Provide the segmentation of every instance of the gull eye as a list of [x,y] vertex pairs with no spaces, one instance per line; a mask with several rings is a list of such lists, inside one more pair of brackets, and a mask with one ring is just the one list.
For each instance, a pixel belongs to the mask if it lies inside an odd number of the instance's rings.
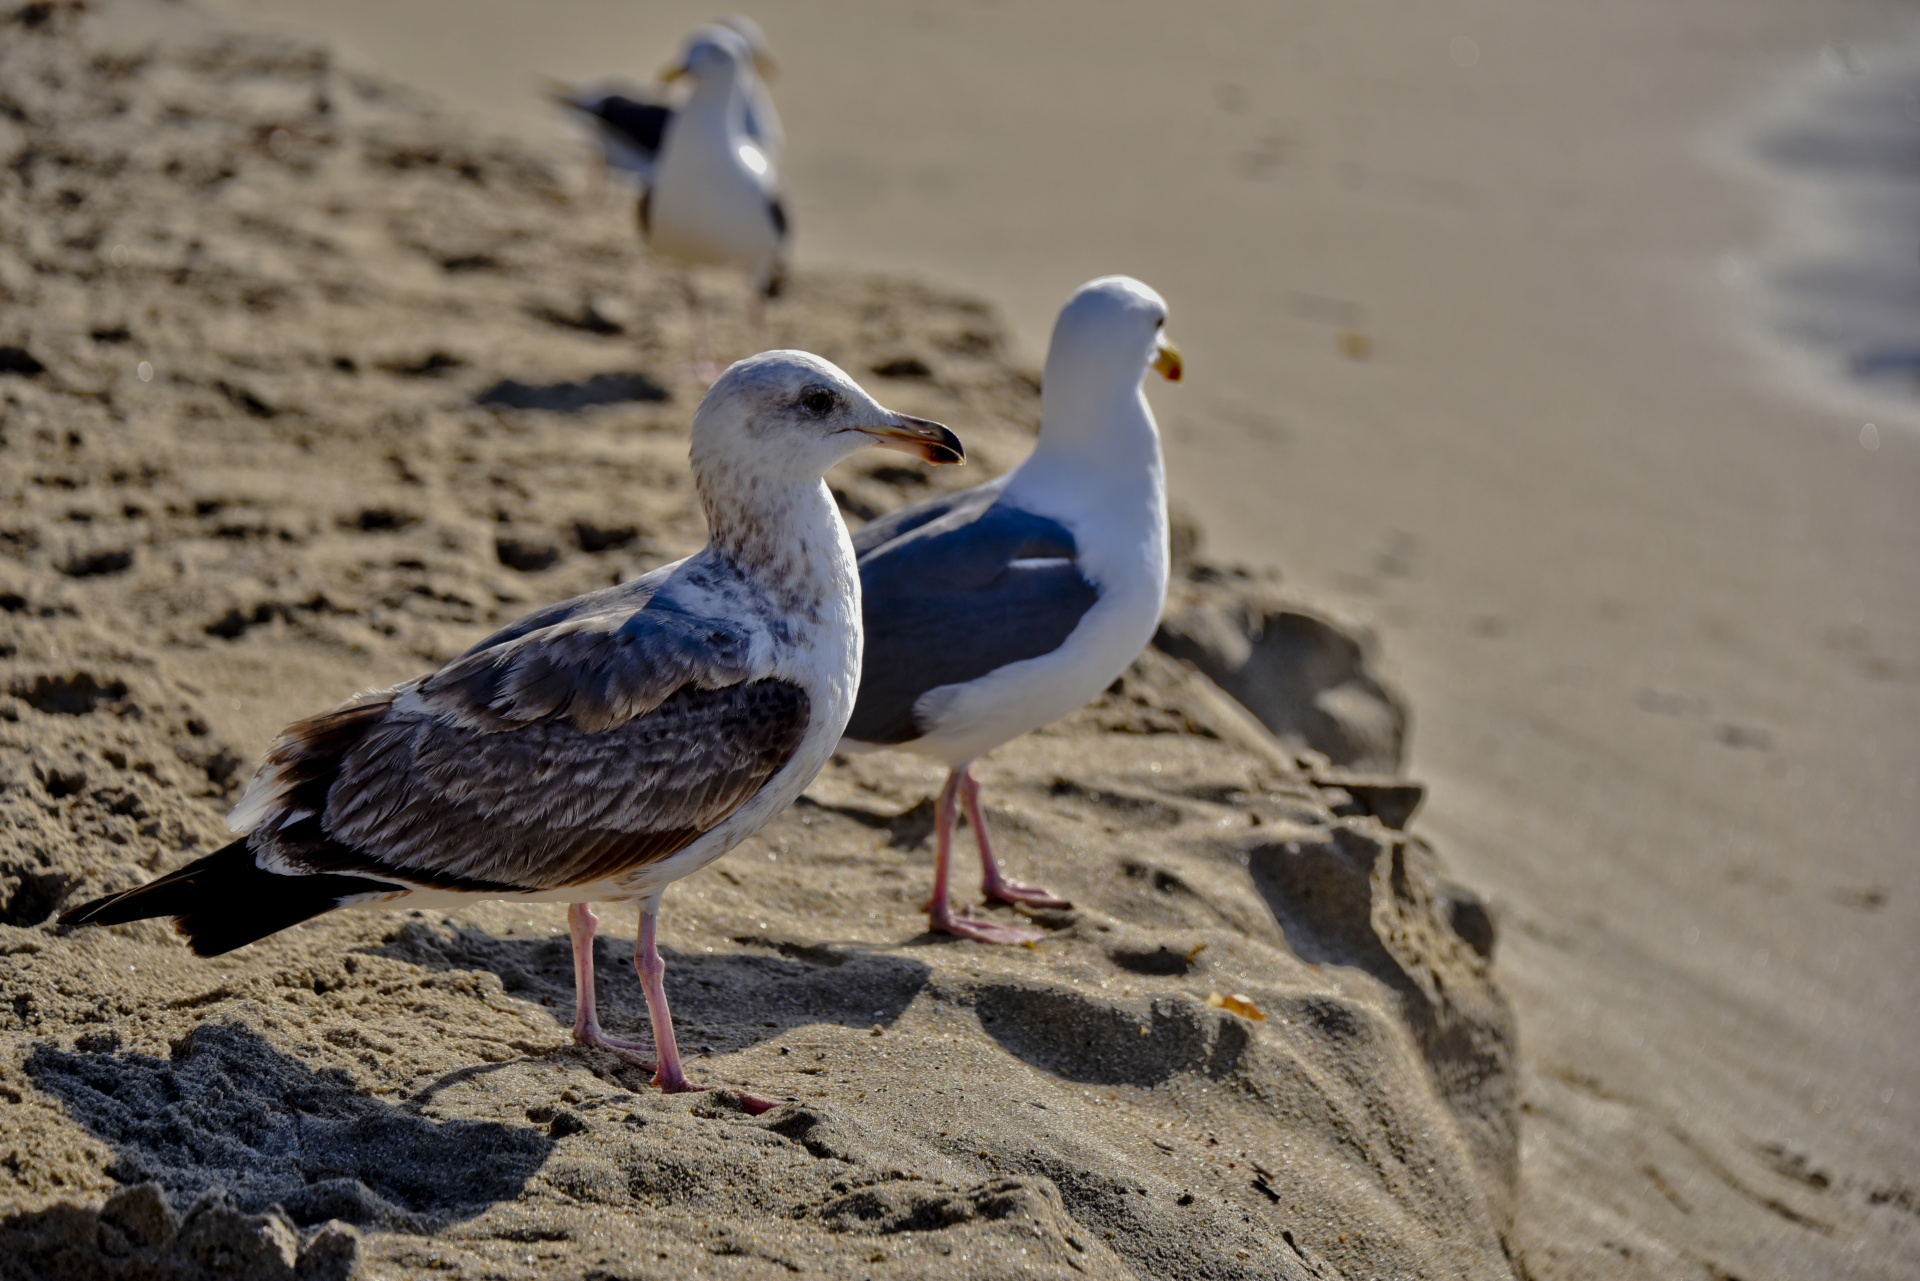
[[833,411],[836,402],[834,395],[828,390],[821,388],[814,388],[803,393],[800,399],[800,405],[805,411],[814,416],[823,418]]

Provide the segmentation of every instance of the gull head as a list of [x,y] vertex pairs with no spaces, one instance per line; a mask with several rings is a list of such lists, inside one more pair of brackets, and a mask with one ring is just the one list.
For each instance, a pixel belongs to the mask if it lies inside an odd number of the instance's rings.
[[696,85],[724,77],[737,79],[741,72],[754,66],[753,54],[745,39],[729,27],[714,24],[698,28],[688,36],[676,61],[663,70],[660,77],[663,82],[671,82],[684,77],[690,77]]
[[886,410],[836,365],[810,353],[788,350],[762,353],[731,365],[712,386],[695,413],[690,453],[696,476],[703,484],[719,480],[738,488],[818,481],[831,466],[864,447],[879,447],[908,453],[934,464],[964,463],[964,449],[958,438],[942,424]]
[[1046,367],[1045,385],[1050,389],[1063,382],[1079,386],[1137,386],[1149,367],[1173,382],[1183,377],[1182,355],[1166,333],[1167,304],[1154,289],[1128,276],[1107,276],[1089,282],[1078,289],[1062,309],[1053,330]]
[[777,69],[776,61],[771,51],[764,32],[759,23],[749,16],[735,14],[722,17],[714,25],[730,30],[736,34],[745,42],[756,70],[762,79],[771,82]]

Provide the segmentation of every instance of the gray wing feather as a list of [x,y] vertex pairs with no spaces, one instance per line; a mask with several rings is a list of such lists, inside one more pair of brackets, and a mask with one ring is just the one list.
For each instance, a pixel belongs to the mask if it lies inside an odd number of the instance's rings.
[[576,616],[462,657],[422,681],[417,690],[431,711],[495,730],[560,717],[589,734],[610,729],[649,711],[682,686],[712,689],[746,680],[751,674],[751,635],[732,621],[695,616],[655,605],[635,613],[611,612]]
[[675,562],[655,569],[637,579],[560,601],[532,612],[486,637],[463,653],[462,659],[576,617],[608,613],[628,614],[643,610],[653,596],[682,562]]
[[547,889],[599,879],[669,856],[727,818],[779,771],[803,738],[808,718],[806,695],[784,681],[758,681],[715,690],[681,689],[650,711],[606,732],[583,732],[566,719],[548,719],[493,733],[424,716],[391,716],[345,757],[332,785],[321,826],[335,852],[307,851],[301,861],[314,870],[386,871],[403,877]]
[[1014,662],[1039,657],[1060,647],[1099,598],[1098,590],[1077,567],[1077,547],[1070,531],[1057,522],[998,502],[976,511],[958,503],[921,521],[911,508],[907,528],[860,556],[865,640],[861,686],[845,736],[860,743],[904,743],[927,732],[913,710],[930,689],[975,680]]
[[674,110],[665,104],[634,99],[620,94],[607,94],[595,99],[574,101],[572,105],[592,119],[598,130],[606,161],[610,167],[632,173],[649,186],[653,181],[654,169],[673,122]]
[[281,780],[281,799],[253,832],[256,847],[282,865],[316,873],[349,871],[416,884],[486,891],[547,889],[585,883],[670,856],[731,815],[786,764],[804,736],[811,716],[807,693],[789,681],[751,678],[750,636],[739,624],[664,608],[608,609],[606,592],[537,615],[559,619],[532,631],[511,627],[429,677],[291,727],[268,758]]
[[956,522],[976,519],[990,508],[998,498],[1009,477],[1004,476],[992,482],[954,493],[936,495],[872,520],[851,536],[856,557],[862,559],[900,537],[949,516]]

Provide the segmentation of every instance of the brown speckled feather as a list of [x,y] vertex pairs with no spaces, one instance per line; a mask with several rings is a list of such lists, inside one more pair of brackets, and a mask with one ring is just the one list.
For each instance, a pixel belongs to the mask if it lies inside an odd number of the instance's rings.
[[809,722],[809,698],[799,686],[779,679],[747,680],[749,637],[734,625],[660,607],[575,616],[472,652],[418,682],[362,698],[288,728],[269,758],[281,794],[251,835],[266,863],[306,872],[350,872],[448,889],[540,891],[589,884],[669,857],[727,818],[772,778],[797,749]]

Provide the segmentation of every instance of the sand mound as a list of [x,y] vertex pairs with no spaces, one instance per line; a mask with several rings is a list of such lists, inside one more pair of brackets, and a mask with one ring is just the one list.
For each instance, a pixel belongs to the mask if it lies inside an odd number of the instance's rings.
[[[673,288],[638,254],[625,205],[579,191],[543,158],[479,139],[313,48],[170,18],[137,48],[51,5],[11,14],[0,62],[0,688],[0,1275],[25,1277],[514,1276],[1503,1276],[1515,1145],[1511,1020],[1491,976],[1488,916],[1405,828],[1418,789],[1289,753],[1193,668],[1156,652],[1073,719],[997,753],[983,772],[1005,856],[1073,897],[1040,947],[991,950],[923,935],[933,769],[893,755],[837,763],[786,817],[672,896],[664,930],[670,987],[694,1074],[792,1100],[755,1119],[727,1092],[663,1098],[620,1062],[570,1045],[567,941],[553,907],[340,913],[213,962],[194,959],[162,923],[62,934],[49,923],[63,904],[144,878],[222,840],[221,816],[275,728],[363,686],[408,676],[530,605],[624,577],[692,547],[700,532],[684,471],[687,334]],[[865,377],[888,403],[953,423],[984,466],[956,477],[864,459],[833,479],[850,514],[869,518],[937,485],[973,482],[1022,456],[1039,404],[981,305],[898,282],[801,277],[775,313],[776,340],[817,350]],[[603,936],[603,1017],[616,1029],[645,1021],[619,939]],[[722,341],[743,347],[738,310],[723,315]]]
[[1404,763],[1410,717],[1402,697],[1375,674],[1371,633],[1281,595],[1272,584],[1245,570],[1195,562],[1172,590],[1168,611],[1154,642],[1160,649],[1195,666],[1250,711],[1287,746],[1324,755],[1331,764],[1373,774],[1395,775]]

